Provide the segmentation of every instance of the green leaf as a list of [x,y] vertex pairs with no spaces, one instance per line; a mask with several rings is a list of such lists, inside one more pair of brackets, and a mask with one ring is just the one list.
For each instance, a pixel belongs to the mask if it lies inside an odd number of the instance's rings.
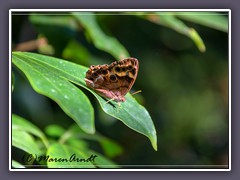
[[[48,167],[51,168],[95,168],[88,153],[83,152],[85,151],[80,151],[77,149],[64,145],[55,143],[48,149],[46,157],[47,156],[49,156],[49,158],[47,162]],[[73,158],[75,155],[75,161],[78,157],[79,161],[81,159],[85,159],[80,162],[74,161]]]
[[[68,42],[73,38],[74,38],[76,34],[78,29],[78,25],[72,16],[67,14],[56,15],[43,13],[45,14],[40,13],[36,14],[32,13],[29,17],[29,20],[36,29],[40,35],[42,35],[47,38],[47,41],[53,46],[45,46],[44,49],[40,46],[39,52],[40,51],[47,53],[54,51],[57,55],[61,55],[63,50]],[[54,47],[54,49],[51,48]]]
[[226,16],[227,15],[229,14],[225,13],[227,14],[221,14],[213,12],[175,12],[174,14],[178,17],[185,20],[189,21],[211,28],[225,32],[228,32],[228,20]]
[[88,149],[88,145],[89,146],[87,141],[83,140],[81,140],[78,138],[70,137],[72,138],[70,138],[66,140],[66,144],[72,147],[74,147],[80,150],[84,149]]
[[14,160],[12,160],[12,167],[15,168],[25,168],[23,165],[18,162]]
[[58,125],[54,124],[52,125],[48,125],[45,129],[46,134],[52,137],[57,137],[57,138],[59,137],[67,131],[62,127]]
[[107,158],[103,156],[103,155],[91,150],[89,150],[87,151],[88,155],[88,156],[95,155],[96,155],[96,158],[94,160],[94,164],[99,167],[102,168],[119,168],[120,166],[115,163]]
[[[45,12],[44,14],[38,13],[40,14],[31,13],[31,16],[30,14],[29,19],[32,23],[45,26],[56,26],[65,28],[69,29],[68,28],[75,31],[76,29],[77,31],[78,27],[77,22],[76,24],[74,20],[69,13],[69,15],[66,13],[64,16],[63,14],[59,15],[55,14],[56,15],[50,15],[52,14],[47,15]],[[65,30],[66,32],[66,29]]]
[[31,53],[17,52],[12,52],[12,60],[14,64],[21,70],[22,70],[27,77],[35,91],[48,97],[54,100],[63,110],[67,114],[87,133],[95,133],[93,108],[89,100],[83,92],[71,83],[70,84],[69,80],[73,80],[80,84],[84,83],[81,78],[84,74],[85,68],[78,66],[78,68],[72,68],[76,66],[76,65],[54,58]]
[[[157,140],[155,128],[151,118],[147,110],[142,106],[129,94],[126,95],[126,101],[120,104],[113,101],[106,103],[106,99],[103,98],[96,93],[92,90],[87,87],[84,80],[86,71],[88,70],[88,68],[55,58],[50,57],[31,53],[17,52],[13,52],[13,61],[20,69],[22,68],[24,72],[27,76],[31,84],[35,90],[40,92],[45,95],[55,99],[56,103],[60,101],[59,105],[67,112],[69,112],[64,109],[66,108],[64,103],[68,104],[72,111],[80,107],[84,109],[85,115],[92,111],[92,107],[88,107],[87,101],[82,104],[82,102],[76,93],[78,91],[75,86],[67,82],[66,80],[70,81],[89,90],[96,97],[104,111],[108,114],[118,119],[130,128],[148,137],[150,140],[154,149],[157,150]],[[81,117],[80,122],[85,125],[82,129],[86,132],[89,132],[87,128],[90,128],[90,117],[86,118],[86,122],[81,119],[85,116],[79,114],[79,115],[74,118],[77,118]],[[61,93],[61,94],[52,91],[50,90],[55,89],[63,91],[65,87],[68,87],[71,86],[70,91],[66,91],[66,93]],[[69,99],[73,101],[73,104],[66,102],[66,98],[62,98],[66,95],[71,97]],[[24,66],[27,63],[20,63],[18,62],[26,62],[30,65],[30,69],[28,65],[26,67]],[[67,83],[63,86],[58,85],[60,84]],[[37,72],[32,72],[35,68]],[[59,78],[63,81],[58,82]],[[58,96],[52,96],[56,94],[59,94]],[[79,126],[82,127],[82,126],[79,122]],[[32,79],[35,75],[37,77]],[[47,82],[52,82],[50,84]],[[62,89],[57,89],[58,87]],[[88,123],[86,126],[85,123]],[[31,71],[31,75],[29,74]],[[74,93],[74,97],[72,96]],[[74,100],[79,99],[76,101]]]
[[174,13],[166,12],[162,12],[160,13],[156,13],[149,15],[146,14],[145,16],[141,15],[137,15],[139,16],[149,20],[150,21],[157,24],[170,28],[176,31],[177,32],[189,37],[189,38],[193,39],[192,40],[201,52],[205,52],[206,49],[203,41],[197,32],[194,28],[191,28],[184,24],[184,22],[179,19],[175,17]]
[[[87,145],[80,142],[80,145],[79,142],[77,141],[81,141],[78,139],[84,139],[88,140],[97,141],[101,146],[105,154],[109,157],[114,157],[122,153],[123,152],[123,148],[116,142],[98,133],[96,133],[93,135],[89,135],[80,130],[76,125],[72,125],[62,136],[59,142],[64,143],[65,143],[65,140],[69,145],[71,142],[71,141],[75,142],[77,146],[79,144],[79,148],[87,147]],[[73,144],[74,146],[76,145],[74,144]]]
[[[101,154],[98,153],[89,149],[88,146],[87,142],[80,139],[86,139],[95,140],[101,143],[101,139],[104,138],[106,139],[104,145],[108,146],[107,157],[109,153],[111,156],[108,157],[112,157],[115,156],[117,152],[119,155],[119,152],[117,151],[120,146],[117,144],[113,142],[102,136],[96,135],[98,134],[90,135],[86,134],[78,129],[77,129],[75,125],[74,128],[70,128],[70,130],[68,130],[69,135],[71,135],[72,136],[68,138],[70,139],[65,139],[64,142],[66,141],[66,144],[74,148],[78,149],[78,151],[82,151],[87,154],[88,154],[89,158],[92,154],[97,155],[97,157],[93,163],[95,165],[99,167],[106,168],[116,168],[120,167],[110,160]],[[113,156],[114,151],[115,153]],[[114,144],[115,146],[115,147],[113,146]]]
[[41,153],[39,149],[37,144],[32,136],[28,133],[23,131],[17,130],[13,130],[12,133],[12,146],[16,147],[30,154],[36,155],[35,154],[39,155]]
[[195,43],[198,48],[201,52],[205,52],[206,50],[206,49],[205,45],[203,41],[196,30],[192,28],[190,28],[188,34],[189,32],[189,37],[191,37],[191,38]]
[[76,17],[76,18],[85,29],[95,46],[100,49],[107,52],[117,59],[121,59],[124,58],[129,57],[129,55],[127,51],[124,47],[116,38],[106,35],[101,29],[98,24],[96,20],[95,14],[92,13],[82,12],[81,13],[73,12],[73,16]]
[[101,145],[103,149],[105,154],[109,157],[111,157],[111,158],[116,156],[120,154],[122,154],[123,150],[122,148],[119,144],[112,140],[108,138],[100,136],[102,137],[100,138],[99,142]]
[[21,117],[14,114],[12,114],[12,131],[18,130],[19,131],[27,131],[25,132],[30,133],[40,138],[46,147],[48,147],[48,143],[49,144],[43,132],[37,127],[25,119]]
[[73,63],[74,62],[77,63],[88,64],[88,60],[91,59],[91,55],[86,48],[81,44],[75,40],[71,40],[66,46],[62,54],[63,58],[67,59],[71,59]]
[[150,140],[154,149],[157,150],[157,140],[156,131],[154,125],[150,116],[148,112],[144,107],[137,103],[137,102],[129,93],[125,96],[126,100],[126,101],[121,103],[120,106],[115,102],[113,101],[109,103],[106,103],[106,102],[103,98],[99,96],[94,92],[93,92],[96,97],[100,103],[100,104],[105,112],[121,121],[130,128],[148,137]]

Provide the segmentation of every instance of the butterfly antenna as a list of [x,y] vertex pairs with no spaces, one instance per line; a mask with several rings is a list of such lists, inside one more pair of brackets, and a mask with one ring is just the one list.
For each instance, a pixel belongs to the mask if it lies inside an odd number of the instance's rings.
[[142,90],[139,90],[131,94],[132,95],[142,92]]

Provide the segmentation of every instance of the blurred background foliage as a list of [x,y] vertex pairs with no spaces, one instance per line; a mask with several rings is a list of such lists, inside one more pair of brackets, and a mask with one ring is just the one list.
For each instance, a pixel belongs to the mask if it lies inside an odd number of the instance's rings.
[[[111,147],[107,156],[120,165],[166,165],[170,167],[176,167],[171,165],[228,165],[228,131],[229,127],[228,108],[228,13],[220,12],[216,13],[210,12],[138,12],[119,13],[113,12],[83,13],[15,13],[12,17],[12,37],[13,51],[32,51],[57,57],[86,66],[94,64],[108,64],[116,60],[129,56],[137,58],[141,62],[138,76],[132,91],[142,90],[141,94],[136,94],[135,98],[148,110],[155,124],[158,140],[158,151],[154,151],[146,138],[128,128],[118,121],[102,112],[94,97],[86,91],[94,107],[96,130],[101,134],[115,141],[122,149],[117,148],[117,156],[111,156]],[[13,67],[14,77],[14,91],[12,97],[12,112],[31,121],[35,125],[49,134],[63,130],[68,128],[74,123],[53,101],[34,92],[26,79],[17,69]],[[89,142],[90,146],[97,151],[101,151],[98,144]],[[49,131],[53,125],[58,127]]]

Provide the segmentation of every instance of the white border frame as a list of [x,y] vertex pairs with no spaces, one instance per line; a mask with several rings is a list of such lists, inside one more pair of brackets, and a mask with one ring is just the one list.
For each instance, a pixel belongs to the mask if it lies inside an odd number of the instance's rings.
[[[231,171],[231,10],[229,9],[10,9],[9,12],[9,171]],[[229,54],[228,59],[229,63],[228,73],[229,87],[228,89],[229,97],[229,150],[228,169],[120,169],[76,169],[69,169],[65,168],[55,169],[25,169],[27,168],[18,169],[12,168],[12,158],[11,154],[12,136],[11,137],[12,131],[12,120],[11,122],[12,114],[11,104],[12,102],[12,80],[11,76],[12,70],[12,65],[11,61],[12,57],[11,54],[12,50],[11,46],[12,34],[12,12],[72,12],[70,11],[87,12],[124,12],[128,11],[133,12],[164,12],[168,11],[173,12],[192,12],[196,11],[201,12],[228,12],[229,14],[228,44],[229,50],[228,48]]]

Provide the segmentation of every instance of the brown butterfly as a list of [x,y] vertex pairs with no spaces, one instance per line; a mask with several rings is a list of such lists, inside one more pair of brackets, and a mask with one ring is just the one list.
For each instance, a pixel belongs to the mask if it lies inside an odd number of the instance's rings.
[[95,65],[97,66],[92,65],[86,73],[85,81],[87,86],[92,89],[96,92],[103,97],[111,99],[117,102],[123,102],[126,100],[124,96],[129,92],[135,81],[138,73],[139,65],[138,60],[135,58],[130,58],[132,57],[117,61],[114,62],[109,65],[106,64],[102,65]]

